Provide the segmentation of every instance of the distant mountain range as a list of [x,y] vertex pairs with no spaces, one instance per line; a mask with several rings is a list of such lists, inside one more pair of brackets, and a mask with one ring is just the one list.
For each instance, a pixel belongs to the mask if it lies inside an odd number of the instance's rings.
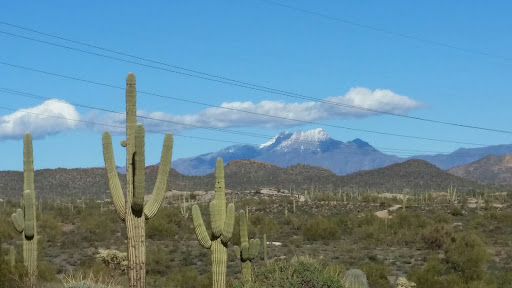
[[[295,133],[287,132],[279,133],[267,143],[259,145],[233,145],[218,151],[193,157],[178,159],[172,162],[172,167],[182,174],[189,175],[205,175],[214,171],[216,157],[222,157],[226,163],[232,160],[250,159],[267,162],[283,168],[291,165],[302,164],[326,168],[338,175],[345,175],[359,171],[379,168],[411,159],[421,159],[429,162],[442,169],[448,169],[456,166],[470,163],[491,154],[502,155],[512,152],[512,144],[491,146],[479,148],[462,148],[448,154],[426,155],[421,155],[404,158],[383,153],[361,139],[344,142],[331,138],[324,130],[319,128],[305,132],[299,131]],[[122,173],[124,167],[117,170]]]
[[512,184],[512,155],[510,154],[500,156],[494,155],[490,155],[477,161],[465,165],[457,166],[449,170],[450,173],[457,176],[480,181],[503,184]]
[[[272,164],[255,160],[233,160],[225,166],[226,188],[235,191],[254,191],[266,187],[300,190],[315,188],[324,191],[346,191],[399,192],[405,189],[413,191],[445,191],[451,185],[457,187],[458,191],[489,189],[504,189],[503,185],[485,184],[455,176],[423,160],[410,160],[400,163],[393,164],[386,167],[367,171],[362,171],[344,176],[337,175],[328,169],[300,164],[291,165],[285,169]],[[45,199],[68,198],[79,199],[83,197],[90,198],[110,198],[108,190],[108,179],[104,168],[66,169],[44,169],[35,171],[35,185],[38,198],[42,195]],[[184,191],[213,191],[215,181],[213,173],[202,176],[185,176],[171,168],[167,185],[168,189]],[[0,198],[9,197],[20,198],[23,183],[23,171],[0,171]],[[146,188],[148,192],[152,191],[157,175],[158,166],[147,166],[146,171]],[[123,187],[125,186],[125,175],[120,174],[120,180]]]

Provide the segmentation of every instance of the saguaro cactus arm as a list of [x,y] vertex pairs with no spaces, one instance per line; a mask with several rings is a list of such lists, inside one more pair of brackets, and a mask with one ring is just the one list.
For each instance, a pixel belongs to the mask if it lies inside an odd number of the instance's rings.
[[17,212],[12,214],[11,217],[14,227],[17,232],[22,233],[24,229],[24,215],[22,210],[21,209],[17,209]]
[[259,251],[260,247],[260,240],[258,239],[251,239],[249,245],[249,260],[253,260],[255,258]]
[[227,207],[227,211],[224,223],[224,225],[221,237],[221,241],[224,243],[228,243],[232,237],[233,227],[234,229],[235,212],[235,208],[233,203],[229,203]]
[[241,260],[241,252],[239,247],[238,246],[234,246],[234,249],[233,247],[236,256],[238,260]]
[[195,230],[196,235],[200,244],[205,248],[209,249],[211,247],[212,243],[205,226],[203,221],[199,207],[197,205],[193,205],[192,210],[193,225]]
[[126,214],[125,205],[125,200],[116,168],[115,162],[113,154],[112,141],[110,133],[104,131],[102,138],[104,160],[108,177],[109,186],[109,190],[117,213],[119,217],[123,220],[125,220]]
[[172,134],[166,134],[164,140],[158,173],[155,185],[151,196],[149,202],[145,205],[144,210],[145,215],[147,220],[154,217],[162,203],[165,192],[167,188],[167,178],[169,174],[170,167],[172,159],[173,142],[173,138]]

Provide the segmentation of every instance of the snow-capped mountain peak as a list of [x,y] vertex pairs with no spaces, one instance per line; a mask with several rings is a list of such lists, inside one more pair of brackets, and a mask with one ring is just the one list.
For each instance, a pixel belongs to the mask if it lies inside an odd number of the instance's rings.
[[329,134],[326,132],[321,128],[318,128],[304,132],[300,131],[300,130],[295,133],[290,137],[288,141],[294,141],[309,142],[318,143],[322,141],[324,141],[330,138]]
[[280,138],[282,139],[285,136],[289,136],[291,133],[287,131],[285,132],[281,132],[277,134],[277,135],[267,142],[263,144],[260,144],[259,147],[260,149],[271,146],[276,143],[279,142]]
[[284,150],[286,151],[291,149],[310,150],[312,149],[317,150],[319,149],[319,144],[327,140],[331,139],[327,132],[320,128],[315,129],[303,132],[304,131],[298,131],[294,133],[286,132],[280,133],[272,139],[266,143],[259,145],[259,149],[270,150]]

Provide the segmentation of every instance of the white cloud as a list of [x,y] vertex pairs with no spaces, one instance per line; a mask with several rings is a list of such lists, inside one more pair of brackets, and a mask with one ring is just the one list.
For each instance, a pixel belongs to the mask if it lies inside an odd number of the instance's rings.
[[[268,100],[256,103],[250,102],[226,102],[221,104],[221,108],[216,107],[202,110],[195,114],[175,115],[158,112],[149,113],[142,111],[137,112],[142,116],[164,120],[168,122],[139,119],[139,122],[144,123],[147,130],[162,132],[170,131],[175,133],[184,130],[193,128],[194,125],[220,128],[239,127],[247,127],[284,128],[302,124],[288,119],[298,119],[305,121],[321,122],[329,120],[367,117],[378,113],[370,111],[357,109],[313,101],[289,103]],[[345,105],[349,105],[386,112],[404,114],[414,109],[422,107],[420,103],[407,97],[395,93],[389,90],[379,89],[372,91],[366,88],[358,87],[349,90],[346,95],[326,98],[325,101],[333,102]],[[120,115],[113,115],[103,119],[112,125],[124,126],[124,117]],[[171,122],[191,124],[190,126],[178,125]],[[259,114],[269,114],[277,117],[267,117]],[[249,111],[248,113],[235,110]]]
[[[298,119],[305,121],[321,122],[329,120],[368,117],[377,113],[369,111],[354,109],[336,105],[312,101],[287,103],[267,100],[256,103],[250,102],[226,102],[217,107],[204,109],[194,114],[176,115],[160,112],[152,112],[138,111],[139,119],[145,126],[147,131],[158,132],[171,132],[176,133],[199,126],[221,128],[244,127],[285,128],[303,124],[289,119]],[[49,100],[38,106],[18,111],[6,116],[0,116],[0,139],[21,138],[25,132],[31,132],[34,138],[82,127],[86,127],[98,131],[109,131],[116,134],[124,133],[125,118],[123,114],[100,113],[95,111],[85,115],[79,115],[74,106],[64,101],[58,100]],[[400,95],[388,90],[379,89],[372,91],[366,88],[357,87],[350,89],[344,96],[328,97],[326,101],[355,106],[387,112],[404,114],[421,107],[420,103],[405,96]],[[92,124],[82,125],[78,122],[66,119],[76,119],[109,125],[110,126]],[[143,117],[159,119],[164,121],[149,120]],[[260,114],[268,114],[276,117],[268,117]],[[249,111],[248,113],[235,110]],[[184,123],[189,125],[179,125]],[[43,115],[55,116],[49,117]]]
[[79,122],[68,119],[80,119],[80,115],[72,105],[64,101],[53,99],[46,101],[40,105],[26,109],[21,109],[11,114],[0,117],[0,139],[21,139],[26,132],[30,132],[34,138],[38,138],[76,128]]

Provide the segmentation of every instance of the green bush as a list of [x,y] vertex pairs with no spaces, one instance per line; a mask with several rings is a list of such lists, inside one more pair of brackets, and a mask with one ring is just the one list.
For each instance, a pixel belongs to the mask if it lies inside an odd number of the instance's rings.
[[452,234],[451,226],[446,225],[442,224],[438,224],[432,227],[428,227],[423,230],[421,234],[421,239],[426,248],[432,250],[438,250],[442,249],[449,240]]
[[310,241],[327,240],[336,240],[340,234],[340,230],[336,224],[332,221],[320,216],[308,221],[304,224],[302,229],[303,233],[305,239]]
[[245,287],[248,288],[344,288],[341,279],[324,272],[324,268],[314,261],[306,259],[296,259],[289,261],[277,261],[264,266],[257,269],[254,275],[254,279],[252,283],[245,286],[241,283],[237,283],[232,287],[237,288]]
[[391,271],[389,267],[383,262],[377,261],[373,261],[369,262],[365,262],[359,265],[359,268],[366,274],[370,287],[375,288],[388,288],[392,287],[387,278],[388,275],[391,275]]
[[484,279],[486,275],[486,268],[490,258],[489,253],[482,240],[473,232],[464,232],[456,235],[448,245],[445,252],[446,254],[446,259],[454,272],[461,275],[465,283]]

